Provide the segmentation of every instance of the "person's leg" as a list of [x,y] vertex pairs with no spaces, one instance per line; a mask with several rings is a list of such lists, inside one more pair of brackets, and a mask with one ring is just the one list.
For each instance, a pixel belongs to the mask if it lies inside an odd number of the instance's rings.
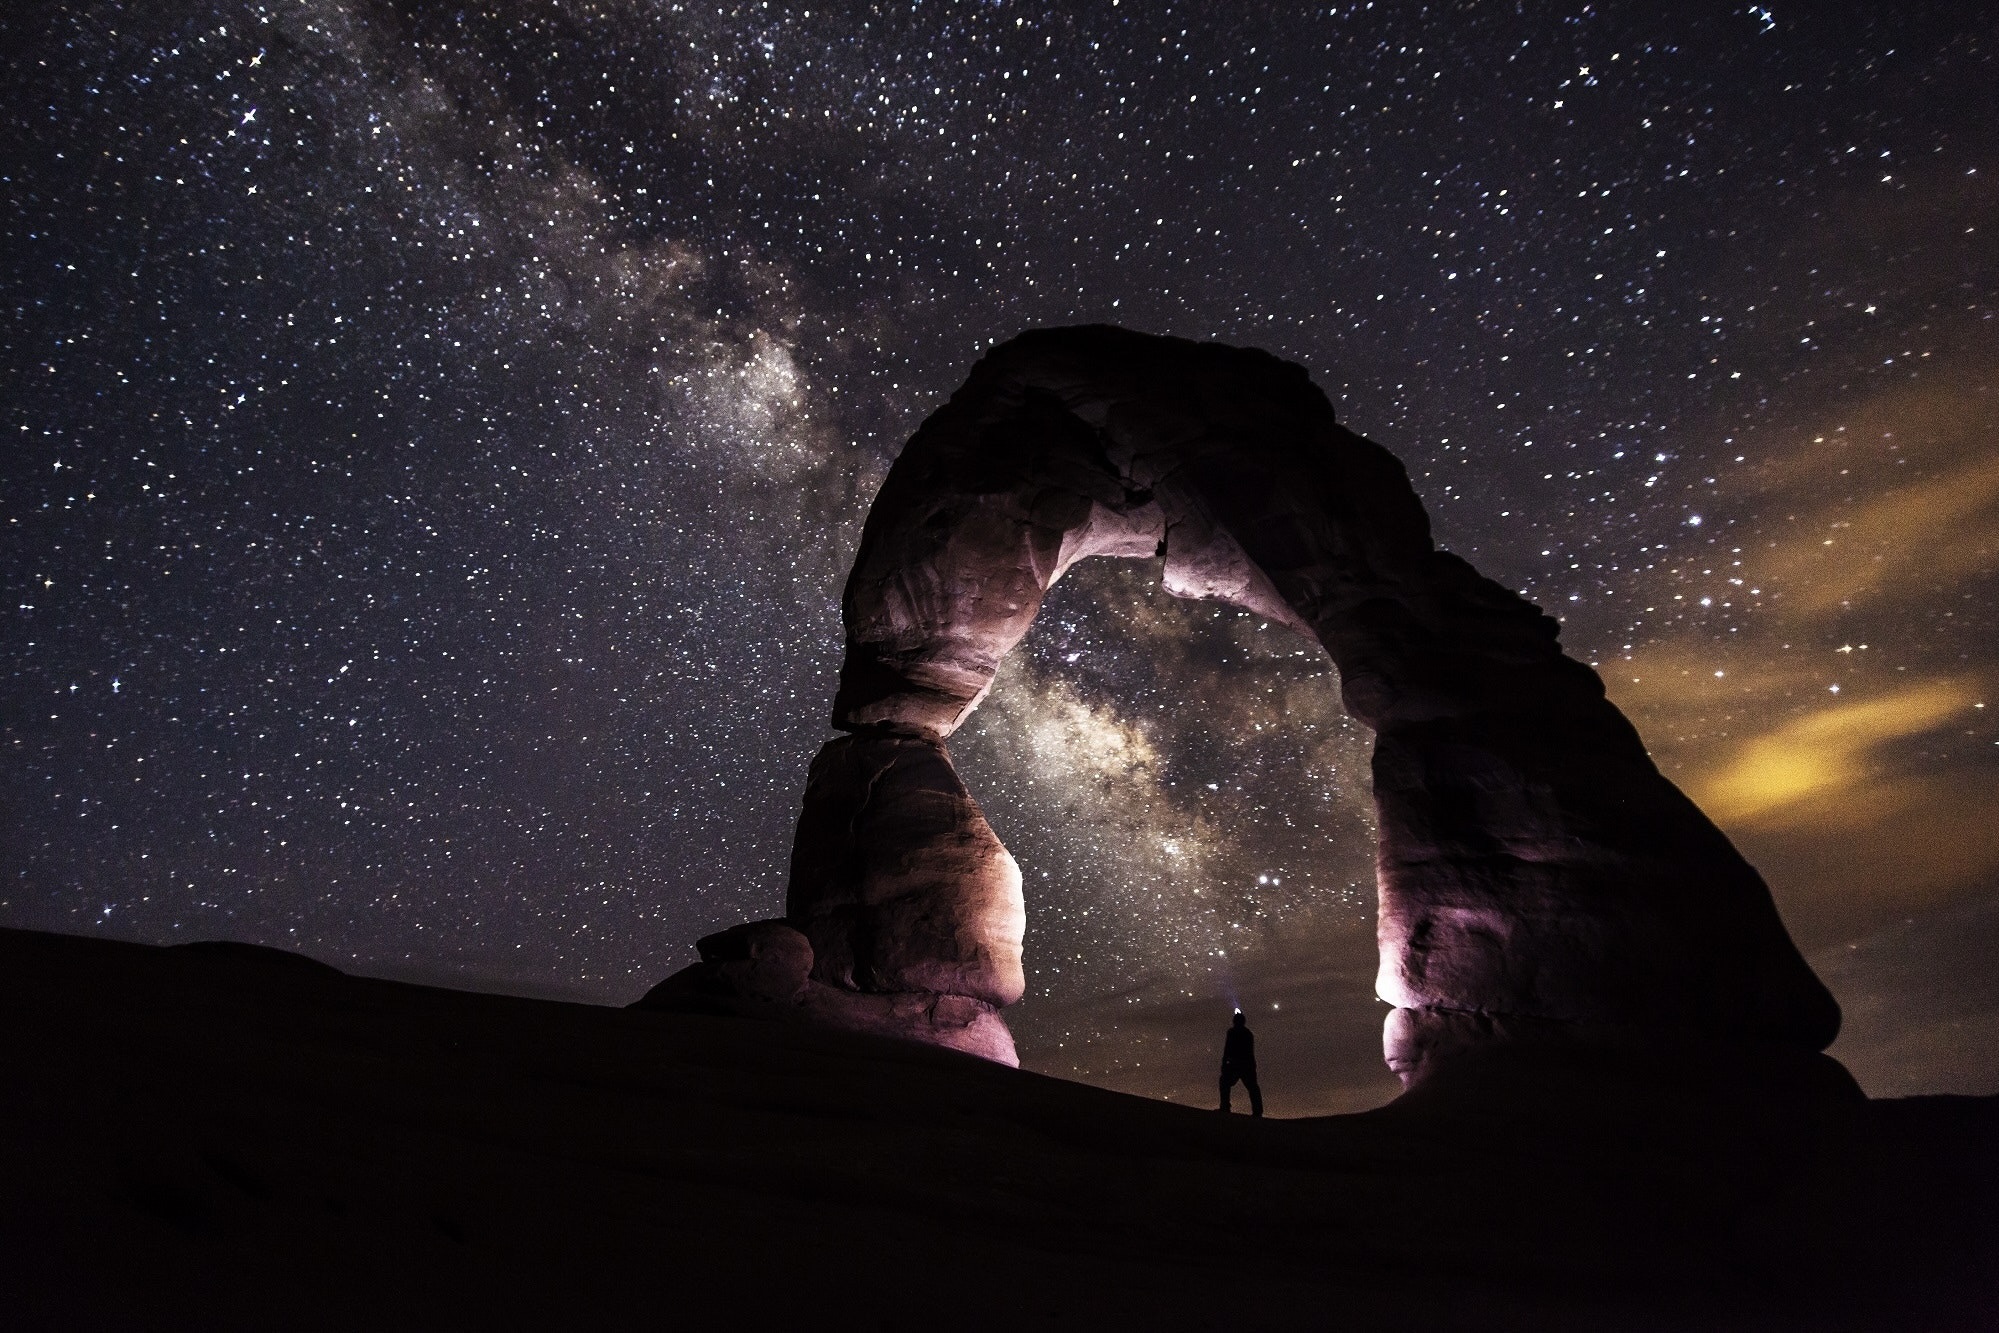
[[1219,1109],[1223,1112],[1229,1112],[1231,1108],[1231,1089],[1236,1077],[1224,1070],[1219,1079],[1220,1095]]
[[1243,1074],[1242,1079],[1250,1098],[1252,1116],[1257,1117],[1263,1116],[1263,1105],[1258,1082],[1254,1072]]

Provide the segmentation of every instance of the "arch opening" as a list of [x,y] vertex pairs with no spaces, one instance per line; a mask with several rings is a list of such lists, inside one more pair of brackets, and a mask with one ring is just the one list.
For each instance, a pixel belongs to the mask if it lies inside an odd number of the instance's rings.
[[1372,735],[1343,712],[1336,670],[1316,641],[1224,603],[1182,601],[1160,587],[1158,559],[1080,561],[1051,590],[1024,640],[1003,662],[991,695],[946,744],[956,768],[1022,870],[1027,920],[1024,955],[1027,995],[1004,1011],[1025,1067],[1150,1098],[1209,1096],[1211,1062],[1231,1005],[1247,1010],[1265,1060],[1284,1072],[1277,1099],[1295,1111],[1355,1111],[1388,1101],[1396,1084],[1379,1062],[1381,1005],[1374,997],[1374,818],[1367,774]]
[[999,1011],[1023,992],[1021,874],[954,770],[944,742],[974,713],[1058,577],[1085,557],[1163,557],[1167,591],[1234,604],[1314,638],[1338,667],[1345,710],[1374,732],[1378,995],[1390,1004],[1384,1056],[1407,1083],[1455,1050],[1520,1034],[1669,1033],[1819,1051],[1836,1035],[1839,1011],[1790,941],[1763,882],[1708,819],[1660,773],[1592,670],[1561,652],[1556,621],[1432,544],[1427,517],[1398,460],[1342,426],[1303,369],[1256,351],[1092,327],[1032,331],[992,351],[910,441],[876,495],[842,602],[847,644],[828,742],[812,765],[794,845],[785,917],[703,940],[703,963],[656,989],[657,1001],[783,1013],[936,1042],[1012,1063],[1015,1053]]

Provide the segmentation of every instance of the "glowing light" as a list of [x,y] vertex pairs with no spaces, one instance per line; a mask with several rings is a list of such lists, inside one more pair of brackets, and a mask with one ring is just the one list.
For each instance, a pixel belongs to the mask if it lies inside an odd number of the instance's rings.
[[[1924,584],[1985,569],[1999,524],[1999,460],[1979,453],[1925,480],[1865,500],[1858,506],[1827,510],[1801,521],[1799,529],[1838,530],[1837,541],[1812,537],[1790,539],[1758,558],[1758,582],[1784,587],[1793,615],[1837,611],[1919,580]],[[1910,402],[1911,423],[1971,438],[1972,422],[1952,419],[1940,405]]]
[[1713,816],[1724,821],[1751,821],[1778,813],[1807,799],[1852,790],[1867,777],[1874,751],[1891,742],[1932,729],[1974,701],[1972,691],[1955,682],[1937,682],[1915,686],[1881,698],[1841,704],[1818,710],[1744,743],[1728,763],[1698,788],[1698,800]]

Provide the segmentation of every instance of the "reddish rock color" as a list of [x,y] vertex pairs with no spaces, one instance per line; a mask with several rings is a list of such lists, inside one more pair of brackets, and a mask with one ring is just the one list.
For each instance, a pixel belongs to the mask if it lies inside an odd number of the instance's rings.
[[[1386,1058],[1407,1083],[1468,1037],[1520,1029],[1685,1038],[1819,1051],[1837,1034],[1838,1008],[1790,941],[1764,883],[1719,830],[1658,771],[1594,671],[1562,654],[1556,621],[1432,543],[1427,517],[1399,461],[1343,427],[1303,369],[1258,351],[1089,327],[1032,331],[991,352],[911,440],[875,498],[843,603],[848,643],[832,722],[853,736],[832,742],[814,763],[794,851],[787,919],[811,940],[813,983],[845,996],[897,997],[912,1013],[951,995],[992,1010],[1020,996],[1020,876],[953,771],[941,743],[973,712],[1061,572],[1086,556],[1164,557],[1164,586],[1178,596],[1218,598],[1314,635],[1339,667],[1346,708],[1375,731],[1381,997],[1397,1007],[1385,1029]],[[925,1019],[906,1034],[935,1041]]]
[[672,1012],[726,1014],[780,1021],[806,1022],[847,1031],[923,1041],[1014,1067],[1019,1063],[1011,1034],[991,1002],[949,993],[900,991],[879,993],[826,984],[813,978],[814,951],[806,935],[782,921],[761,921],[735,927],[697,942],[702,961],[667,978],[630,1007],[636,1009]]
[[826,744],[812,766],[791,860],[787,917],[812,940],[814,978],[828,985],[870,993],[925,992],[966,996],[999,1008],[1019,1000],[1025,989],[1021,955],[1025,918],[1019,868],[986,822],[938,741],[891,735],[853,735]]

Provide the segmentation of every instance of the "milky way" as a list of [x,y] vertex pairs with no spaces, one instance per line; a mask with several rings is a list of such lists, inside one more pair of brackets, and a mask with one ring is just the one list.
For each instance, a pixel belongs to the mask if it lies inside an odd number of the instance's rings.
[[[1562,617],[1569,652],[1597,665],[1662,762],[1762,866],[1796,935],[1849,1010],[1842,1054],[1874,1091],[1999,1090],[1999,733],[1986,706],[1999,660],[1998,32],[1984,6],[1339,5],[691,5],[566,1],[449,6],[302,4],[26,4],[5,12],[4,299],[4,815],[0,923],[162,942],[226,936],[298,949],[362,973],[623,1003],[691,957],[697,935],[776,911],[807,760],[824,739],[839,648],[838,593],[871,495],[901,443],[987,347],[1028,326],[1094,321],[1262,347],[1307,365],[1346,423],[1399,453],[1449,547]],[[1280,1114],[1380,1100],[1366,733],[1339,713],[1337,678],[1315,645],[1239,612],[1167,598],[1146,566],[1089,564],[1069,574],[953,752],[1027,878],[1029,997],[1013,1014],[1027,1065],[1155,1095],[1203,1098],[1229,1005],[1255,1014]]]

